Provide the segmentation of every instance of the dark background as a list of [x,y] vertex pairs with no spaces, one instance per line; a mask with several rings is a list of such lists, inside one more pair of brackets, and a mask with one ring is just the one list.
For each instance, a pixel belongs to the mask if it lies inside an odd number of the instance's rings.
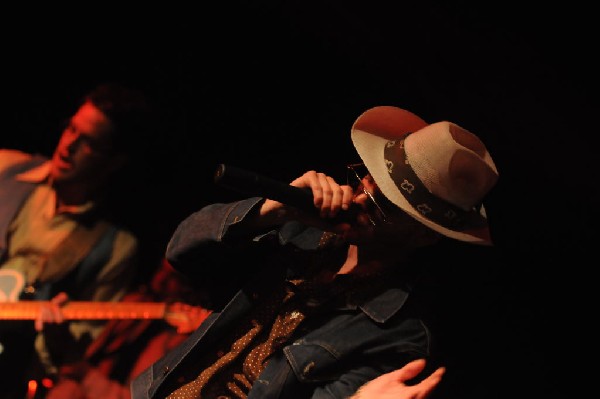
[[161,254],[173,229],[186,215],[209,202],[238,198],[213,184],[213,175],[218,162],[239,166],[287,182],[311,168],[342,178],[345,164],[358,161],[349,137],[352,121],[365,110],[376,105],[394,105],[410,110],[430,122],[450,120],[479,135],[487,145],[502,175],[486,203],[496,245],[492,252],[462,248],[439,260],[444,272],[439,294],[442,359],[448,370],[436,398],[573,397],[587,388],[586,369],[594,360],[589,338],[594,268],[592,231],[598,215],[596,95],[598,62],[593,11],[572,3],[541,7],[459,2],[449,5],[425,1],[413,6],[379,1],[261,2],[240,1],[208,6],[203,3],[179,9],[102,10],[58,17],[14,15],[16,28],[3,27],[3,131],[0,136],[0,146],[51,154],[60,134],[59,124],[69,116],[74,102],[99,81],[116,80],[145,89],[157,106],[156,131],[148,139],[148,154],[153,156],[142,177],[148,184],[142,201],[130,211],[129,221],[147,237],[151,253]]

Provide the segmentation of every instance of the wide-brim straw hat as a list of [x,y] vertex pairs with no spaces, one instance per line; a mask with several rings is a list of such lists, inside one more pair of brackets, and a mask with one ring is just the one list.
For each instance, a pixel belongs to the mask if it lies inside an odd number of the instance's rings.
[[356,150],[382,193],[393,203],[414,218],[435,231],[453,239],[483,245],[492,245],[487,217],[482,201],[497,182],[499,175],[496,167],[485,145],[476,135],[453,123],[446,121],[429,124],[412,112],[393,106],[379,106],[367,110],[357,118],[352,127],[351,137]]

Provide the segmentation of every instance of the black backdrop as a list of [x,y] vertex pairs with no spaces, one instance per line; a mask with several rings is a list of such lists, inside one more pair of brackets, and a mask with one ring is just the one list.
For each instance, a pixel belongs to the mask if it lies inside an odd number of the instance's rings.
[[585,306],[592,293],[593,230],[598,213],[597,168],[594,155],[596,62],[592,11],[576,7],[512,7],[508,4],[447,5],[430,2],[400,6],[392,2],[323,1],[319,2],[239,2],[177,9],[103,10],[51,18],[14,13],[15,26],[3,26],[3,129],[0,146],[51,154],[60,132],[57,127],[80,96],[99,81],[116,80],[144,88],[158,107],[157,128],[146,144],[155,161],[149,163],[142,179],[149,184],[143,201],[128,213],[129,221],[148,238],[150,254],[159,256],[178,221],[207,202],[234,199],[237,195],[214,186],[212,178],[217,163],[229,163],[288,182],[310,168],[341,176],[345,164],[357,160],[349,138],[350,125],[361,112],[375,105],[395,105],[411,110],[430,122],[448,119],[478,134],[487,143],[502,177],[486,203],[497,248],[483,260],[458,251],[444,261],[446,283],[440,292],[442,340],[448,372],[436,398],[559,396],[580,387],[584,367],[575,361],[592,359],[586,333],[592,320]]

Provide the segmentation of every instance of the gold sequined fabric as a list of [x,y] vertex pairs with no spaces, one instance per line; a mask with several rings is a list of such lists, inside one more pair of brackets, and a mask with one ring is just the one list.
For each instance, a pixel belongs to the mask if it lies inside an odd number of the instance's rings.
[[202,371],[197,378],[184,385],[169,395],[167,399],[232,398],[246,398],[253,382],[264,369],[269,356],[278,348],[283,345],[304,318],[304,312],[296,308],[302,304],[289,301],[295,294],[288,285],[272,296],[260,306],[257,307],[258,311],[249,319],[249,328],[242,334],[237,334],[238,338],[234,339],[228,350],[220,350],[216,361]]
[[[291,281],[261,306],[261,311],[254,314],[250,319],[250,328],[236,338],[226,351],[221,350],[216,361],[207,367],[193,380],[182,386],[168,396],[168,399],[199,399],[203,398],[234,399],[246,398],[254,382],[263,371],[271,355],[287,343],[291,335],[309,315],[318,310],[323,298],[327,298],[337,291],[332,285],[295,280]],[[341,291],[347,284],[342,284],[336,288]]]

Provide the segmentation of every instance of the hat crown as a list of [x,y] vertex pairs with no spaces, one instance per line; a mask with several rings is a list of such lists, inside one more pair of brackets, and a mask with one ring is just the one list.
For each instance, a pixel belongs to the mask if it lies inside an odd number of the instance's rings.
[[462,209],[468,210],[481,203],[483,198],[496,182],[498,174],[495,164],[485,146],[477,136],[456,124],[446,121],[431,124],[409,135],[405,140],[404,147],[408,161],[415,173],[427,189],[436,196]]

